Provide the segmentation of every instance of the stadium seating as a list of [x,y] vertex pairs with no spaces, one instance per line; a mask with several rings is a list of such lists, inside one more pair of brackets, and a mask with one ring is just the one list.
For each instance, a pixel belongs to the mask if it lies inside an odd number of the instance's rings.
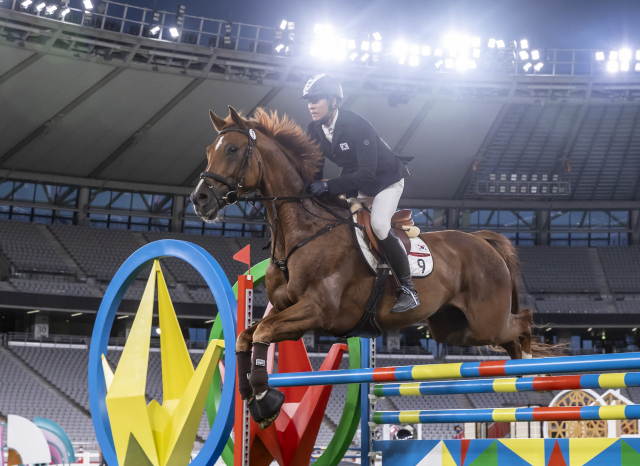
[[0,249],[17,272],[44,272],[60,274],[74,274],[77,270],[69,265],[48,240],[41,230],[46,226],[34,223],[4,220],[0,220]]
[[599,247],[598,251],[607,279],[611,291],[615,293],[640,293],[640,252],[640,247],[636,246],[618,246],[614,247]]
[[529,293],[601,293],[595,275],[594,267],[599,265],[593,263],[589,255],[588,248],[568,247],[551,247],[540,246],[536,247],[518,247],[518,254],[520,259],[523,279]]

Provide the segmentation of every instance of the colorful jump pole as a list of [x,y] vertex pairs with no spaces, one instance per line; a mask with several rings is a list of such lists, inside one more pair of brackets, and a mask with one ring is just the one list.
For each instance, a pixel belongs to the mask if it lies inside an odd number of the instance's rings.
[[388,396],[408,396],[441,395],[479,393],[495,393],[541,391],[591,389],[599,389],[635,387],[640,386],[640,373],[614,373],[610,374],[600,374],[565,376],[509,378],[429,382],[421,382],[394,384],[375,384],[373,391],[374,395],[379,397]]
[[373,413],[373,422],[377,424],[407,424],[440,423],[489,422],[519,422],[542,421],[576,421],[640,419],[640,405],[613,405],[607,406],[546,407],[530,408],[467,409],[377,412]]
[[589,355],[534,359],[490,361],[378,368],[367,368],[351,370],[328,371],[320,373],[303,373],[273,374],[269,376],[270,387],[287,387],[303,385],[331,385],[355,383],[401,382],[431,380],[507,376],[523,376],[544,373],[556,373],[621,370],[640,369],[640,353],[623,353],[617,354]]

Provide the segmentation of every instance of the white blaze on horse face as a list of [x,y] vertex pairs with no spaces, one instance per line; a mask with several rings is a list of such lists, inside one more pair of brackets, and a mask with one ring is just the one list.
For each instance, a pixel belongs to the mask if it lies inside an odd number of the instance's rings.
[[224,134],[218,141],[215,147],[216,152],[217,151],[221,145],[223,141],[224,137]]

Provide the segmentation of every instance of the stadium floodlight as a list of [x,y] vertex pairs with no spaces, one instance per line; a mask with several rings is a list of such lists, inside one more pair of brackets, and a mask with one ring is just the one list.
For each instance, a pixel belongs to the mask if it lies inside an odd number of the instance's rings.
[[616,51],[611,51],[609,54],[609,60],[614,61],[618,59],[618,52]]
[[628,61],[622,61],[620,65],[620,70],[623,71],[629,71],[630,65]]
[[370,48],[370,42],[368,41],[362,41],[361,46],[361,50],[366,51],[368,51]]
[[32,3],[32,0],[25,0],[21,3],[21,7],[24,9],[28,8]]
[[450,58],[449,58],[445,60],[445,67],[448,68],[453,68],[454,64],[454,60]]
[[371,48],[374,53],[378,53],[381,52],[381,42],[379,41],[375,41],[371,44]]
[[409,57],[409,66],[414,67],[418,66],[419,64],[419,56],[415,55],[413,55]]
[[64,19],[70,12],[71,11],[69,7],[66,7],[59,12],[59,17],[62,19]]
[[523,50],[522,49],[519,53],[519,56],[521,60],[528,60],[529,58],[529,54],[527,51]]
[[408,55],[409,50],[409,46],[403,41],[399,41],[395,43],[394,52],[397,56],[402,57]]
[[422,46],[421,48],[421,52],[422,56],[428,56],[431,54],[431,50],[430,46]]
[[90,10],[93,9],[93,5],[91,1],[92,0],[84,0],[83,2],[86,10]]
[[[161,29],[160,26],[156,25],[150,29],[150,34],[152,35],[156,35],[160,30]],[[277,47],[276,46],[276,50],[279,51]]]
[[611,60],[607,62],[607,71],[614,73],[618,71],[619,69],[619,64],[617,61]]
[[475,58],[479,58],[481,53],[481,50],[479,48],[475,48],[477,49],[474,49],[473,53],[473,57]]
[[42,2],[38,4],[37,4],[35,8],[37,12],[39,12],[43,10],[46,6],[46,3]]
[[480,48],[481,46],[481,40],[479,37],[475,37],[471,39],[471,41],[470,46],[474,48]]
[[334,57],[337,61],[341,61],[345,60],[347,56],[346,54],[346,50],[344,49],[338,49]]
[[372,35],[374,39],[375,40],[377,41],[381,41],[382,38],[379,32],[374,32]]
[[477,68],[477,64],[476,64],[475,60],[469,60],[469,64],[468,65],[469,69],[475,69]]
[[640,63],[636,63],[635,66],[635,71],[640,71]]
[[620,61],[625,61],[627,62],[631,60],[632,54],[631,50],[629,49],[621,49],[619,52],[619,57]]
[[288,23],[287,20],[285,20],[283,19],[280,25],[280,29],[283,30],[286,28]]
[[441,57],[443,53],[443,49],[439,48],[436,48],[434,52],[434,56]]
[[359,59],[363,62],[366,62],[369,57],[369,55],[370,54],[366,53]]
[[169,29],[170,34],[174,39],[178,38],[180,34],[179,33],[178,29],[174,27],[173,27]]
[[47,15],[51,15],[59,8],[55,5],[51,4],[46,7],[45,11]]
[[291,32],[291,30],[295,30],[295,22],[288,22],[288,28]]
[[436,68],[440,68],[443,63],[443,60],[440,60],[435,63]]
[[543,68],[544,64],[541,62],[539,63],[538,63],[534,66],[534,70],[537,72],[538,72]]
[[349,57],[351,61],[353,61],[357,58],[358,54],[359,53],[356,52],[352,53]]
[[526,63],[523,67],[523,69],[525,72],[529,71],[530,68],[531,70],[532,64],[530,62]]
[[402,65],[406,62],[405,61],[406,57],[404,56],[402,56],[399,60],[399,64]]
[[492,38],[490,38],[488,42],[488,47],[491,48],[495,48],[496,46],[496,39]]
[[496,41],[496,44],[499,49],[505,48],[506,45],[505,44],[504,40],[500,40],[502,39]]
[[538,50],[532,50],[531,53],[531,58],[534,60],[539,60],[540,58],[540,54]]
[[[278,52],[278,53],[284,48],[284,44],[279,44],[279,45],[275,47],[276,52]],[[159,29],[160,28],[156,26],[156,28],[157,28]],[[155,34],[153,31],[152,29],[152,33]],[[313,55],[313,52],[312,53]]]
[[411,55],[416,55],[416,56],[420,54],[420,47],[416,44],[411,44],[409,48],[409,49]]
[[604,52],[599,52],[601,51],[597,52],[596,53],[596,60],[599,61],[603,61],[605,59],[605,55]]
[[522,39],[520,42],[520,47],[523,49],[528,49],[529,47],[528,40],[526,39]]
[[356,47],[356,43],[354,39],[349,39],[347,42],[347,48],[350,50],[354,50]]

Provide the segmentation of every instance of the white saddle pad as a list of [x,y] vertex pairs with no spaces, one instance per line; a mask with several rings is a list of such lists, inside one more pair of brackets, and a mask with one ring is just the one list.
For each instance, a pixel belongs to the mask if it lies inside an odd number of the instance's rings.
[[[433,258],[427,246],[421,238],[418,237],[414,238],[410,238],[411,244],[411,250],[408,256],[412,277],[420,278],[428,276],[433,270]],[[368,242],[365,238],[365,232],[358,228],[355,229],[359,245],[365,259],[374,272],[378,266],[378,262],[368,246]]]

